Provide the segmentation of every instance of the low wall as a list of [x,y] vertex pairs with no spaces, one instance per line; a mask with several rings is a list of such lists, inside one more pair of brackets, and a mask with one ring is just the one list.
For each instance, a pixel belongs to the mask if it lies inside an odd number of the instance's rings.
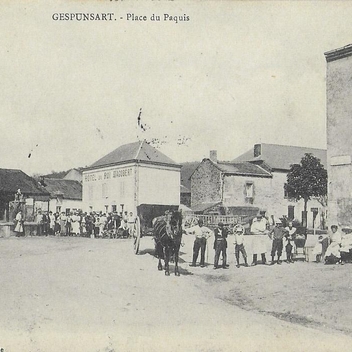
[[[5,223],[0,223],[0,238],[9,238],[9,237],[18,235],[18,233],[14,232],[14,230],[15,226],[13,222],[3,222]],[[33,222],[26,222],[24,225],[24,231],[23,236],[33,236],[37,235],[37,224]]]

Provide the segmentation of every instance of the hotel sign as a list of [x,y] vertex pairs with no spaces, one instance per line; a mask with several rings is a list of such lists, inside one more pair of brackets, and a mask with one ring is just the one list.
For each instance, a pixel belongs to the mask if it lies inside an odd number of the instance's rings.
[[84,176],[84,181],[87,182],[93,182],[102,180],[106,180],[114,178],[128,177],[132,175],[132,168],[127,168],[123,169],[118,169],[102,172],[91,173]]

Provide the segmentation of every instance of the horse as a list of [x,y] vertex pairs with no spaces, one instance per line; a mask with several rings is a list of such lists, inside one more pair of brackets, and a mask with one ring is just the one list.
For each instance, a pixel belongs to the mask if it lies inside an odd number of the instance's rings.
[[155,253],[159,260],[158,265],[158,270],[163,270],[161,259],[164,259],[164,263],[165,275],[170,276],[169,265],[170,257],[174,256],[175,270],[175,275],[180,277],[179,266],[178,268],[179,250],[181,245],[182,237],[182,213],[178,211],[172,212],[167,211],[164,216],[158,217],[153,220],[153,232],[155,244]]

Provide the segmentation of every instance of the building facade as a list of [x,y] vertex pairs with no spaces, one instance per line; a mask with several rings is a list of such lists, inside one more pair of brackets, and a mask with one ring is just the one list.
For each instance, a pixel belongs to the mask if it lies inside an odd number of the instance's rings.
[[49,207],[49,211],[56,212],[64,212],[68,214],[73,211],[80,210],[82,209],[82,186],[81,182],[74,180],[66,179],[62,179],[48,178],[44,179],[42,178],[40,182],[44,189],[50,193]]
[[329,223],[344,226],[352,227],[352,142],[351,138],[352,124],[352,83],[351,79],[352,69],[352,44],[341,48],[324,53],[327,63],[327,76],[326,80],[327,100],[327,157],[328,161],[327,165],[328,177],[328,201]]
[[141,204],[176,205],[180,204],[180,166],[158,150],[149,145],[146,141],[141,141],[121,146],[109,154],[100,159],[89,167],[83,170],[83,210],[88,212],[93,211],[101,211],[105,212],[118,211],[131,211],[136,213],[136,207]]
[[[302,221],[304,205],[302,201],[297,202],[288,198],[284,188],[287,181],[287,175],[291,164],[299,163],[305,153],[311,153],[321,159],[322,163],[326,165],[326,151],[319,149],[306,148],[266,144],[255,144],[253,149],[236,158],[231,162],[218,162],[215,151],[211,152],[210,158],[202,161],[191,177],[191,191],[192,209],[197,211],[205,208],[225,214],[242,215],[253,215],[260,209],[266,210],[268,215],[277,218],[284,216]],[[326,208],[313,198],[308,204],[309,209],[308,216],[308,227],[323,227],[326,217]]]
[[14,203],[16,193],[20,191],[22,200],[20,201],[21,209],[24,213],[26,221],[33,221],[36,212],[38,208],[45,210],[48,210],[49,198],[49,194],[46,190],[41,188],[35,180],[20,170],[14,169],[0,169],[0,221],[12,221],[15,217],[18,210],[16,205],[20,203]]

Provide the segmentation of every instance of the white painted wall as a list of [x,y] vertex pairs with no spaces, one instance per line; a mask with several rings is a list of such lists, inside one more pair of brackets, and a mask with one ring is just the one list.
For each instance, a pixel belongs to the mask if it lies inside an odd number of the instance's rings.
[[61,212],[64,211],[65,213],[67,209],[70,209],[71,212],[74,209],[82,209],[83,202],[80,200],[60,199],[52,198],[54,199],[50,199],[49,206],[49,211],[52,211],[54,214],[57,210],[57,206],[60,206],[61,208]]
[[152,204],[175,205],[180,205],[180,168],[170,168],[153,165],[140,165],[138,172],[139,185],[138,202],[140,204]]
[[124,210],[135,212],[135,207],[140,204],[161,204],[180,205],[180,169],[172,167],[130,163],[125,165],[105,167],[95,170],[83,171],[83,202],[82,207],[83,211],[101,211],[105,212],[107,205],[109,213],[112,209],[112,205],[116,205],[117,211],[121,211],[121,204],[124,204]]

